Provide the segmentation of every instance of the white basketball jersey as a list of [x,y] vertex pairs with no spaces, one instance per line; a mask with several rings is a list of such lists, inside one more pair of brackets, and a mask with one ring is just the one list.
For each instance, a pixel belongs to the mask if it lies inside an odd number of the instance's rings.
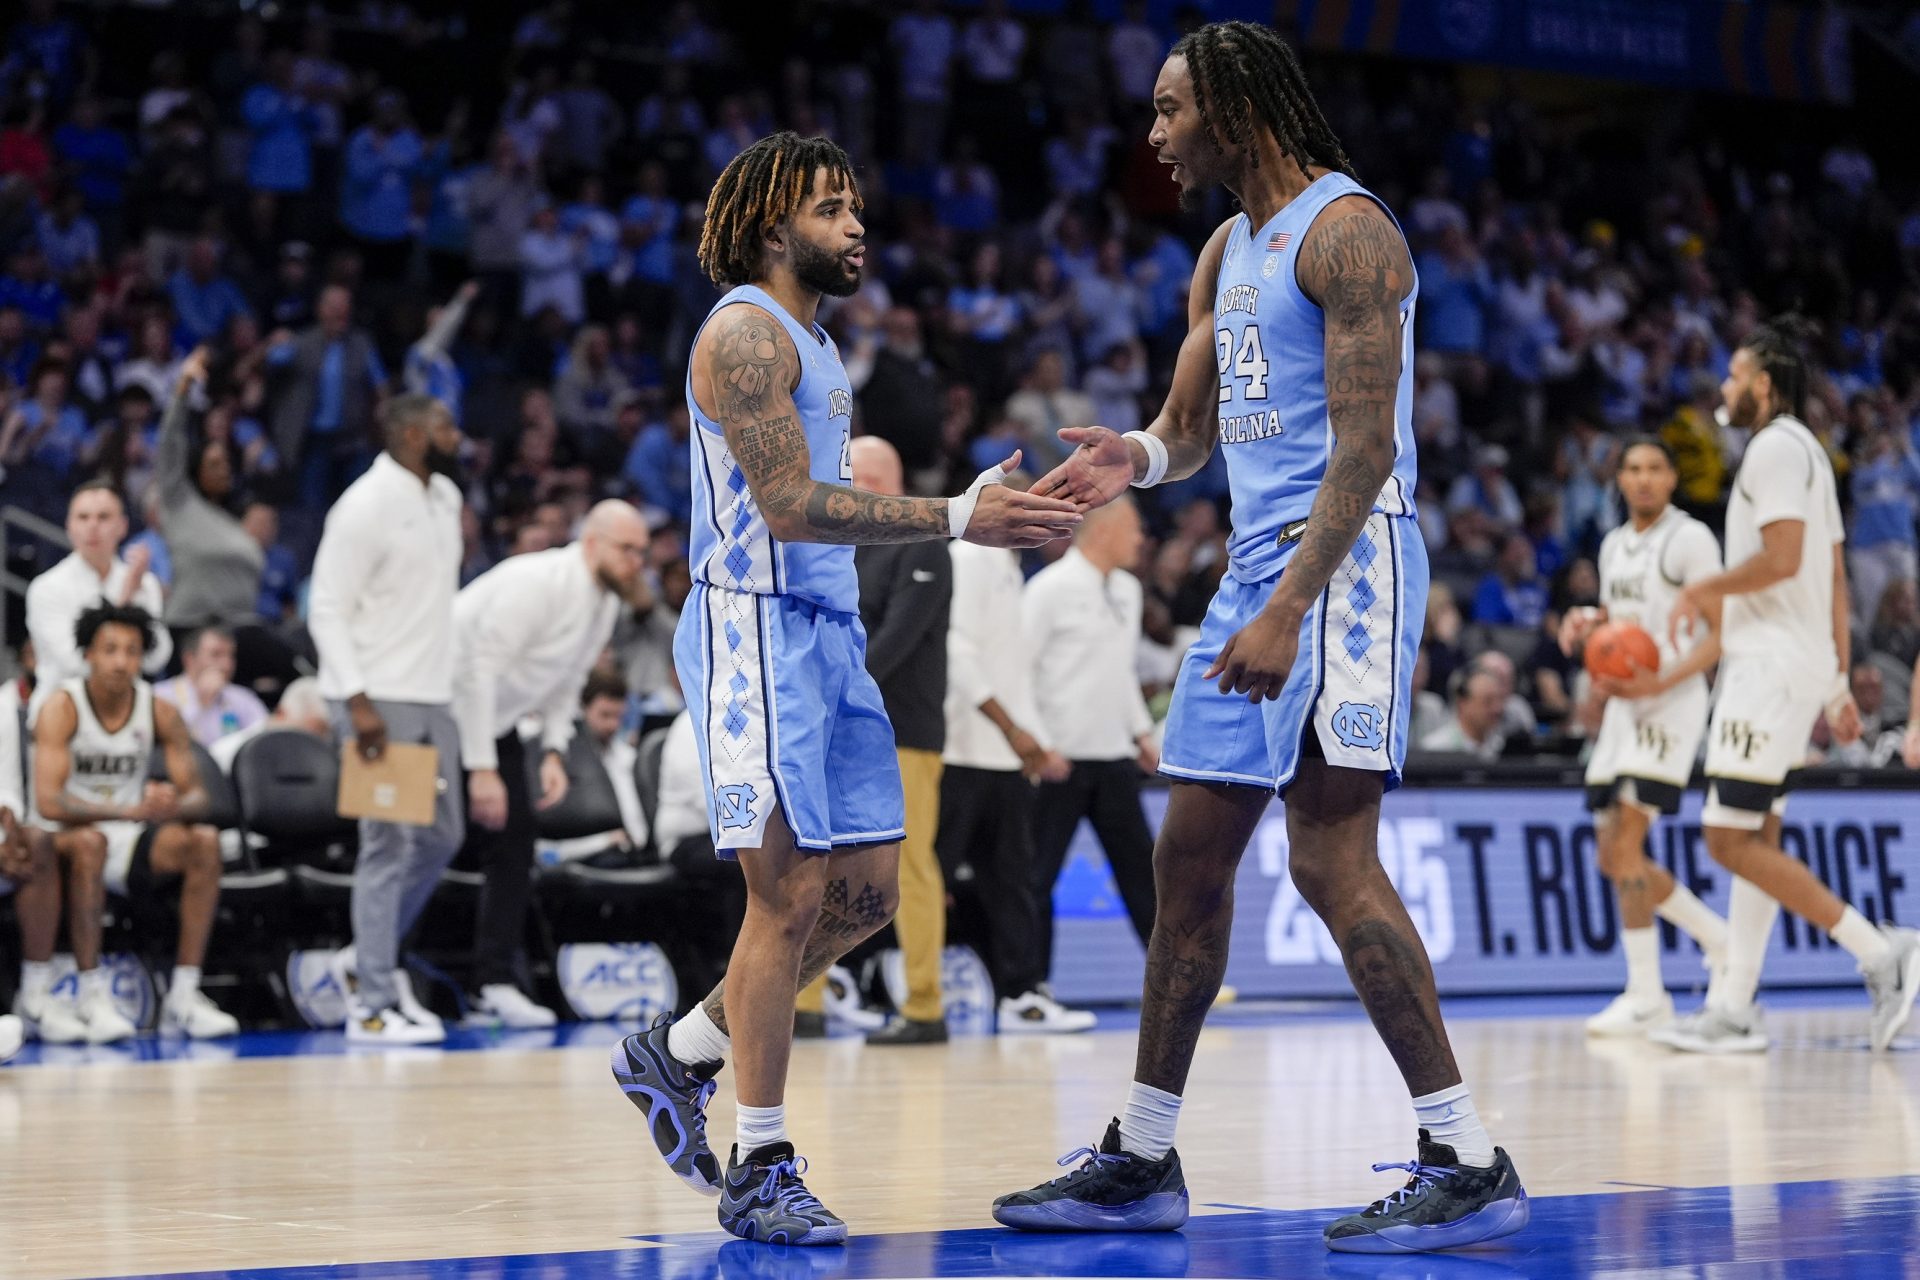
[[1680,588],[1721,571],[1719,545],[1707,526],[1671,505],[1645,531],[1637,531],[1629,521],[1615,528],[1603,540],[1599,556],[1600,597],[1611,621],[1633,622],[1651,634],[1659,645],[1663,665],[1676,661],[1680,652],[1668,639],[1669,618]]
[[1747,445],[1729,502],[1725,525],[1728,561],[1742,564],[1764,548],[1763,528],[1782,519],[1804,522],[1799,568],[1793,576],[1762,590],[1726,598],[1722,625],[1723,645],[1727,656],[1766,656],[1784,671],[1803,675],[1812,688],[1824,689],[1837,669],[1833,625],[1834,547],[1845,540],[1835,478],[1825,447],[1800,420],[1783,414],[1755,434]]
[[141,802],[149,772],[149,761],[155,742],[152,688],[145,680],[135,680],[133,710],[121,727],[109,733],[98,720],[82,679],[71,679],[61,686],[71,698],[76,710],[76,729],[69,746],[71,767],[64,792],[68,797],[98,805],[133,806]]

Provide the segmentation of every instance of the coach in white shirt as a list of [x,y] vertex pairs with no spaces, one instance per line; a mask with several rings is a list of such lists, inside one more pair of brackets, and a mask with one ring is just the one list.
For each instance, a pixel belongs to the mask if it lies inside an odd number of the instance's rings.
[[1032,694],[1032,661],[1023,632],[1021,603],[1024,581],[1017,552],[954,541],[950,548],[953,573],[949,628],[945,734],[936,850],[950,884],[959,865],[970,865],[987,924],[989,961],[998,1000],[998,1027],[1001,1032],[1060,1032],[1092,1029],[1093,1014],[1061,1008],[1044,989],[1045,965],[1035,930],[1033,812],[1035,783],[1066,778],[1069,763],[1036,735],[1039,721]]
[[365,758],[378,759],[388,741],[431,744],[438,753],[440,789],[431,826],[419,827],[362,819],[351,907],[358,986],[350,1002],[347,1030],[350,1041],[397,1044],[436,1042],[445,1036],[437,1019],[413,1001],[397,968],[401,941],[422,913],[463,834],[458,733],[452,713],[453,604],[462,552],[460,487],[455,479],[461,435],[446,407],[428,396],[395,396],[380,411],[385,449],[329,510],[312,573],[308,627],[320,657],[320,690],[334,708],[336,722]]
[[[70,498],[65,527],[73,551],[32,581],[26,594],[26,621],[36,651],[38,681],[29,709],[30,722],[46,698],[68,680],[87,676],[88,667],[73,637],[79,614],[96,603],[135,604],[157,619],[165,606],[160,582],[147,572],[149,555],[145,547],[135,547],[123,562],[115,553],[129,530],[123,501],[109,482],[94,479],[77,487]],[[154,627],[154,645],[144,658],[143,669],[150,678],[164,672],[172,653],[172,641],[165,628]]]
[[[568,788],[565,760],[585,679],[611,637],[620,608],[638,591],[650,536],[640,513],[624,501],[608,500],[594,506],[574,544],[507,559],[460,590],[454,604],[453,699],[466,778],[472,836],[486,881],[480,896],[475,957],[477,1009],[511,1027],[553,1026],[554,1014],[531,1000],[518,986],[536,840],[534,812],[559,803]],[[531,715],[541,722],[540,798],[531,797],[519,724]]]
[[1125,496],[1088,514],[1067,554],[1028,582],[1023,599],[1024,632],[1033,663],[1033,683],[1042,736],[1071,763],[1069,777],[1040,785],[1035,806],[1036,880],[1034,894],[1039,955],[1050,973],[1053,940],[1052,891],[1081,818],[1091,820],[1142,946],[1150,939],[1154,916],[1153,841],[1140,801],[1142,773],[1156,770],[1159,756],[1151,737],[1153,722],[1141,691],[1137,663],[1143,605],[1142,587],[1129,568],[1137,563],[1145,540],[1137,507]]

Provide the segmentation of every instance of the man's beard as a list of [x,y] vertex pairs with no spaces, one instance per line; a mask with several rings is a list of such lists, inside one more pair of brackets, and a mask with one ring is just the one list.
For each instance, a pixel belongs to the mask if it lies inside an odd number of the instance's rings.
[[1757,399],[1751,391],[1743,391],[1730,408],[1729,419],[1732,425],[1744,429],[1750,429],[1762,425],[1760,421],[1761,408]]
[[426,464],[431,473],[445,476],[464,492],[467,479],[465,468],[457,451],[443,451],[430,445],[426,454]]
[[838,298],[850,297],[860,288],[860,272],[846,262],[843,253],[835,253],[819,248],[796,236],[793,241],[794,250],[792,266],[797,279],[806,287],[819,293]]

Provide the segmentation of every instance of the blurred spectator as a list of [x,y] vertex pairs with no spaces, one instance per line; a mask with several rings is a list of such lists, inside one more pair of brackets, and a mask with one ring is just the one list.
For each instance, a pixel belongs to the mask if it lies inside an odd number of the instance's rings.
[[55,0],[26,0],[24,16],[8,31],[6,46],[7,71],[22,80],[35,80],[48,101],[57,107],[65,104],[80,87],[92,81],[97,70],[98,59],[81,26],[71,18],[59,15]]
[[48,270],[54,278],[67,278],[79,272],[91,272],[100,267],[102,248],[99,226],[84,212],[84,198],[77,189],[69,188],[59,193],[40,217],[36,231],[36,241]]
[[1095,422],[1123,434],[1143,426],[1139,399],[1148,387],[1146,358],[1138,343],[1115,343],[1107,349],[1099,363],[1088,370],[1084,380],[1085,393],[1092,404],[1092,416]]
[[632,390],[624,374],[611,363],[611,339],[605,327],[597,325],[585,325],[577,333],[565,368],[554,387],[554,410],[562,427],[573,434],[578,444],[612,432],[620,401]]
[[24,237],[10,254],[5,273],[0,279],[0,306],[19,309],[25,316],[28,326],[37,333],[46,334],[52,331],[65,304],[64,293],[58,281],[54,279],[48,260],[36,238]]
[[122,363],[115,371],[115,385],[121,389],[137,385],[144,389],[155,406],[163,409],[171,403],[178,377],[180,365],[172,332],[164,315],[156,312],[148,315],[139,325],[132,359]]
[[16,472],[28,468],[55,485],[66,485],[92,436],[84,410],[71,399],[67,370],[59,364],[44,363],[35,370],[28,387],[28,396],[16,403],[0,425],[0,469]]
[[1474,655],[1462,670],[1470,672],[1483,672],[1492,676],[1501,692],[1502,704],[1500,727],[1507,740],[1531,737],[1539,726],[1528,699],[1517,690],[1517,671],[1515,661],[1499,648],[1491,648]]
[[1501,709],[1505,699],[1497,679],[1488,672],[1465,671],[1456,679],[1453,701],[1453,718],[1421,740],[1420,747],[1426,751],[1469,754],[1484,760],[1498,759],[1506,743],[1501,727]]
[[580,57],[573,63],[568,83],[555,97],[561,120],[557,158],[571,169],[598,174],[605,166],[607,154],[620,139],[624,117],[617,102],[599,83],[596,64],[591,57]]
[[212,170],[207,135],[194,110],[183,106],[160,121],[136,173],[134,199],[146,228],[144,248],[150,278],[166,280],[185,257],[193,237],[201,231],[204,214],[211,204]]
[[134,153],[124,133],[105,123],[103,105],[96,97],[84,96],[76,101],[71,118],[55,130],[52,144],[66,174],[84,200],[87,213],[100,222],[109,242],[118,241],[128,178],[134,166]]
[[419,135],[408,125],[405,102],[398,93],[388,89],[374,98],[372,119],[353,134],[345,149],[340,204],[340,220],[357,242],[367,270],[377,282],[397,281],[403,272],[410,248],[414,185],[424,175],[425,149]]
[[1718,378],[1710,372],[1692,374],[1687,383],[1687,399],[1660,430],[1661,439],[1673,454],[1678,475],[1677,501],[1699,517],[1711,513],[1725,494],[1727,465],[1720,448],[1718,428],[1713,415],[1721,400]]
[[915,0],[912,10],[894,17],[887,40],[894,53],[900,111],[900,152],[909,165],[930,166],[943,143],[951,97],[951,69],[956,51],[956,32],[952,19],[940,11],[936,0]]
[[273,710],[265,719],[216,741],[208,747],[209,754],[224,772],[231,774],[234,762],[241,747],[265,731],[283,729],[300,732],[331,741],[333,734],[333,726],[325,699],[320,695],[318,681],[310,676],[302,676],[287,686]]
[[1449,491],[1445,507],[1456,543],[1464,547],[1489,549],[1507,533],[1518,529],[1524,521],[1524,511],[1517,493],[1505,473],[1510,460],[1507,450],[1498,445],[1486,445],[1475,452],[1472,471],[1460,476]]
[[1095,404],[1087,395],[1066,386],[1065,362],[1061,352],[1048,350],[1037,353],[1022,380],[1018,391],[1008,398],[1005,413],[1022,428],[1021,447],[1027,450],[1024,468],[1042,474],[1064,459],[1068,449],[1056,434],[1062,428],[1095,425]]
[[260,578],[260,594],[256,611],[263,622],[270,626],[290,620],[295,610],[299,584],[298,564],[293,551],[279,541],[279,511],[273,504],[254,500],[248,504],[241,518],[242,527],[261,549],[263,556],[263,567]]
[[297,473],[301,503],[311,509],[325,508],[367,464],[375,412],[386,392],[387,377],[370,334],[353,324],[351,291],[335,284],[320,292],[314,324],[296,335],[281,332],[271,344],[266,361],[275,372],[269,411],[273,443],[282,460]]
[[[637,750],[622,729],[628,694],[626,682],[618,675],[597,671],[590,673],[581,690],[578,729],[589,737],[617,797],[622,825],[616,830],[559,841],[542,841],[538,854],[543,863],[570,861],[615,852],[630,860],[649,845],[649,832],[634,780]],[[701,812],[702,829],[705,825],[704,807]]]
[[1094,271],[1079,276],[1075,282],[1075,298],[1084,320],[1081,336],[1081,349],[1087,365],[1091,366],[1115,346],[1133,344],[1139,340],[1143,303],[1139,290],[1127,273],[1122,240],[1115,235],[1101,242]]
[[251,314],[249,303],[235,282],[220,273],[220,246],[212,237],[202,236],[192,242],[183,264],[169,281],[168,290],[181,345],[191,347],[210,342],[221,336],[234,316]]
[[232,634],[220,626],[204,626],[192,634],[181,647],[183,673],[154,685],[154,695],[173,704],[179,711],[191,737],[202,746],[210,748],[221,738],[250,729],[268,719],[266,706],[249,690],[233,683],[235,668],[235,646]]
[[1441,229],[1436,248],[1419,256],[1417,268],[1422,293],[1418,316],[1419,332],[1423,347],[1450,355],[1477,355],[1486,351],[1486,311],[1493,298],[1492,278],[1478,251],[1461,226],[1448,224]]
[[1547,587],[1539,575],[1536,552],[1530,540],[1521,534],[1512,534],[1502,542],[1499,557],[1494,567],[1481,581],[1476,591],[1472,608],[1473,621],[1485,625],[1537,628],[1541,625],[1548,603]]
[[523,238],[533,221],[541,196],[526,161],[510,136],[501,132],[492,143],[492,163],[473,177],[467,187],[465,206],[471,232],[470,249],[472,266],[481,279],[489,304],[518,308]]
[[[644,502],[684,527],[691,519],[691,484],[689,448],[690,422],[685,404],[682,397],[669,404],[663,418],[641,428],[625,461],[624,473],[635,486]],[[637,414],[639,405],[629,397],[628,402]]]
[[860,415],[866,431],[891,443],[901,456],[911,487],[919,475],[940,465],[942,397],[939,380],[923,341],[919,316],[911,308],[895,307],[886,313],[883,325],[884,342],[871,360],[871,371],[863,382],[849,366],[849,374],[859,398]]
[[1151,100],[1158,72],[1167,52],[1168,41],[1150,24],[1146,0],[1126,0],[1121,20],[1112,26],[1107,36],[1107,52],[1115,101],[1125,109]]
[[1894,581],[1912,581],[1920,570],[1920,556],[1916,556],[1916,514],[1920,507],[1920,458],[1906,432],[1885,427],[1873,430],[1862,442],[1849,478],[1854,515],[1847,529],[1847,567],[1855,625],[1870,625],[1878,616],[1881,597]]
[[1603,532],[1618,523],[1612,496],[1614,477],[1618,467],[1619,440],[1603,431],[1591,413],[1577,412],[1571,415],[1568,432],[1563,436],[1555,458],[1555,476],[1562,486],[1564,528],[1573,545],[1587,551],[1596,547]]
[[585,317],[584,269],[586,260],[584,236],[561,230],[558,211],[544,199],[536,205],[531,227],[522,234],[520,249],[520,314],[525,318],[550,308],[567,326],[578,325]]
[[428,311],[426,332],[408,350],[403,374],[406,390],[412,393],[431,396],[447,406],[456,423],[462,422],[464,379],[449,350],[479,289],[477,282],[467,282],[446,304]]
[[305,219],[287,217],[280,206],[299,201],[311,192],[314,182],[314,140],[321,123],[319,111],[295,87],[293,53],[285,49],[275,51],[267,60],[265,78],[247,90],[241,104],[241,113],[249,133],[247,183],[257,199],[266,198],[276,225],[284,227]]

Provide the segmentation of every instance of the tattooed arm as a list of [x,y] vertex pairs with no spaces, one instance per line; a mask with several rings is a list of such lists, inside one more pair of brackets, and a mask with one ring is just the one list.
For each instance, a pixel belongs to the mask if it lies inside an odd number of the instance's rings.
[[1332,452],[1300,543],[1276,591],[1274,603],[1301,617],[1326,587],[1338,565],[1350,551],[1393,470],[1395,447],[1395,398],[1401,373],[1402,337],[1399,306],[1412,287],[1413,270],[1402,235],[1378,205],[1365,197],[1349,196],[1333,201],[1310,229],[1302,246],[1296,277],[1303,292],[1324,310],[1328,418],[1333,437]]
[[[702,408],[721,425],[732,455],[746,477],[758,510],[775,538],[791,542],[862,544],[909,542],[950,537],[949,499],[886,496],[813,479],[809,445],[792,394],[800,375],[799,355],[783,326],[756,304],[738,303],[724,309],[707,326],[694,353],[695,391]],[[1070,504],[992,485],[982,490],[966,528],[967,540],[999,546],[1031,547],[1068,534],[1079,518]]]

